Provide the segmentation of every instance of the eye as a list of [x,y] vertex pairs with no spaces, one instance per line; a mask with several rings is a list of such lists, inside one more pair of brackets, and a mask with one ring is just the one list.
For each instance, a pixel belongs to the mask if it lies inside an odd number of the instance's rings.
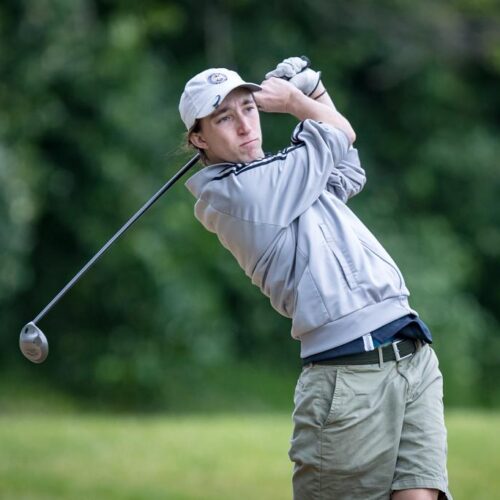
[[230,115],[222,115],[216,122],[217,124],[229,121],[230,119]]

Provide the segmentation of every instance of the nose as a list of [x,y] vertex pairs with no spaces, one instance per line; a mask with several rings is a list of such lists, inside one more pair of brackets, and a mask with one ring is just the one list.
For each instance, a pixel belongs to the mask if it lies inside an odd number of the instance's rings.
[[250,122],[249,118],[243,115],[239,115],[238,118],[238,124],[237,131],[239,135],[247,135],[251,130]]

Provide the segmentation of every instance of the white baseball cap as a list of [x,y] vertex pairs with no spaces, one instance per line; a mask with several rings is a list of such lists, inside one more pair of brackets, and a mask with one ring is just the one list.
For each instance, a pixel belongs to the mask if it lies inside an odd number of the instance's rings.
[[198,74],[188,81],[182,94],[179,105],[179,111],[182,119],[188,130],[193,126],[196,120],[210,115],[220,104],[229,93],[236,88],[241,87],[247,88],[252,91],[258,91],[262,89],[259,85],[252,83],[246,82],[234,71],[223,68],[210,68]]

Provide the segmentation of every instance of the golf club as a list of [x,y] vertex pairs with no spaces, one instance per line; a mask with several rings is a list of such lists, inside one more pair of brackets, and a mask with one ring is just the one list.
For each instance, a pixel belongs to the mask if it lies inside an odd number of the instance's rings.
[[88,262],[63,288],[41,312],[32,321],[28,323],[22,328],[19,341],[20,350],[26,358],[35,363],[41,363],[47,358],[49,350],[47,338],[37,325],[37,324],[54,306],[75,284],[83,275],[104,253],[120,236],[124,233],[176,182],[199,161],[200,155],[196,154],[169,180],[128,220]]

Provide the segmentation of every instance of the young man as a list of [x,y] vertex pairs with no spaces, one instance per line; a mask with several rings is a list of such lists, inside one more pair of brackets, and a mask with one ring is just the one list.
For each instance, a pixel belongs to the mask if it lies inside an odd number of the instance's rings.
[[[187,181],[187,187],[197,199],[194,213],[208,231],[214,232],[250,278],[270,300],[274,309],[292,320],[292,336],[301,342],[301,355],[304,366],[295,391],[294,430],[289,454],[294,466],[293,485],[294,499],[369,499],[426,500],[451,497],[448,490],[446,466],[446,430],[444,425],[441,376],[428,329],[408,303],[409,294],[399,269],[380,243],[346,205],[349,198],[361,191],[366,178],[353,145],[356,136],[349,122],[337,111],[320,80],[320,74],[310,69],[305,59],[291,57],[279,65],[260,86],[243,81],[236,73],[222,68],[206,70],[188,81],[180,101],[180,114],[188,130],[189,141],[199,150],[206,166]],[[263,154],[259,112],[289,113],[299,120],[289,147],[271,156]]]

